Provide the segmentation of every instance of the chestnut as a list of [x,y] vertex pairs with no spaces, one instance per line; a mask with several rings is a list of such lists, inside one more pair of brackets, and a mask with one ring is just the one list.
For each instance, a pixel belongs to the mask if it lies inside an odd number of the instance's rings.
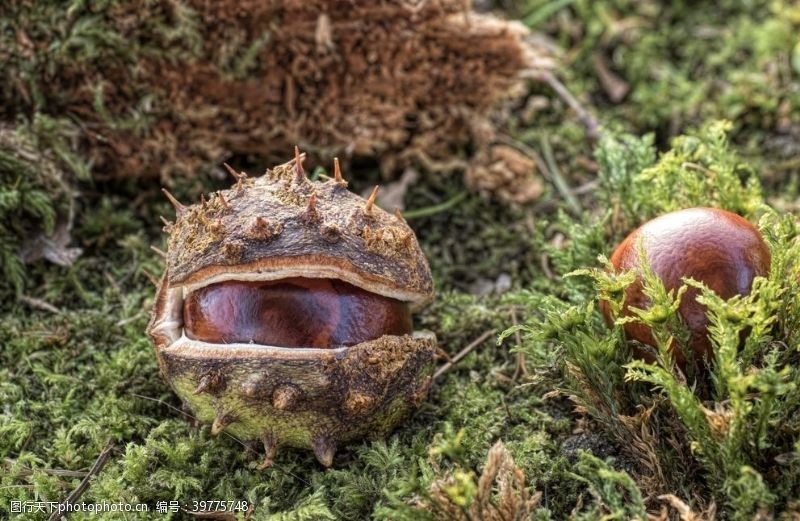
[[387,335],[403,335],[412,333],[411,314],[407,303],[370,292],[336,279],[285,278],[278,281],[229,281],[213,284],[194,291],[183,301],[184,333],[190,339],[220,344],[247,343],[285,347],[333,348],[354,345]]
[[[767,276],[770,265],[770,253],[760,233],[750,222],[738,215],[724,210],[712,208],[689,208],[665,214],[647,222],[628,235],[613,252],[610,261],[616,271],[640,270],[640,246],[653,273],[661,279],[667,291],[682,287],[684,278],[691,278],[703,283],[723,299],[749,294],[755,276]],[[694,354],[695,360],[712,359],[714,355],[708,335],[708,320],[705,307],[695,300],[700,290],[690,287],[683,295],[678,311],[689,332],[688,346]],[[647,308],[650,303],[643,291],[641,276],[625,289],[623,316],[632,315],[628,307]],[[650,327],[634,322],[623,325],[626,337],[654,347],[655,343]],[[673,344],[670,349],[679,367],[685,367],[686,361],[682,350]],[[607,323],[611,325],[612,319],[608,303],[602,300],[601,310]],[[634,353],[637,357],[653,362],[653,354],[637,348]]]

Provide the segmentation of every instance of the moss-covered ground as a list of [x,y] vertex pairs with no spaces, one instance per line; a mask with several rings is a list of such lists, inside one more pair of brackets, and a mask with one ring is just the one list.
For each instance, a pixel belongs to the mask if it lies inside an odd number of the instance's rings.
[[[429,257],[439,298],[417,318],[417,326],[435,331],[444,353],[451,357],[482,335],[486,338],[434,382],[428,401],[386,440],[351,444],[338,453],[332,469],[323,469],[308,451],[283,451],[270,469],[256,470],[260,458],[240,441],[193,425],[160,375],[144,332],[162,260],[149,246],[163,246],[159,217],[172,211],[154,183],[91,181],[89,164],[67,152],[68,135],[44,115],[17,122],[14,139],[0,126],[0,457],[0,519],[47,519],[44,513],[12,514],[11,501],[63,501],[81,482],[105,447],[112,446],[104,467],[90,481],[79,502],[149,503],[150,514],[72,514],[70,519],[195,519],[186,512],[154,514],[156,502],[207,500],[246,501],[254,508],[239,519],[426,519],[476,516],[478,502],[502,503],[497,487],[487,501],[481,476],[490,448],[501,439],[525,477],[530,503],[508,509],[506,519],[678,519],[796,519],[800,514],[800,307],[797,208],[800,161],[800,7],[791,1],[507,0],[495,6],[553,38],[561,48],[559,77],[604,127],[600,140],[591,141],[573,115],[547,87],[532,82],[527,100],[515,108],[504,139],[526,153],[540,157],[548,190],[539,201],[524,207],[506,206],[465,193],[459,178],[423,174],[405,197],[410,221]],[[773,271],[750,297],[726,304],[705,293],[720,355],[710,373],[684,383],[663,350],[656,366],[633,362],[618,328],[605,328],[595,305],[599,293],[614,300],[627,281],[595,271],[617,242],[640,223],[664,211],[699,205],[725,207],[759,223],[773,254]],[[19,237],[40,228],[53,231],[66,200],[58,172],[76,181],[79,189],[71,238],[84,251],[71,266],[16,261]],[[674,298],[648,282],[659,312],[640,317],[666,339],[681,332],[670,306]],[[201,177],[177,181],[173,191],[183,200],[195,200],[228,181]],[[53,151],[52,157],[21,164],[8,150],[24,141]],[[359,192],[378,179],[378,172],[358,171],[350,186]],[[258,170],[257,158],[236,158]],[[737,351],[742,330],[750,339]]]

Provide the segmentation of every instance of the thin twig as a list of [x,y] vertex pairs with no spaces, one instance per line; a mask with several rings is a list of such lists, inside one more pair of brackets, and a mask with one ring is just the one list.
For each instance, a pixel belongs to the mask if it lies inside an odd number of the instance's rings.
[[550,268],[549,264],[550,260],[548,254],[544,252],[540,254],[540,266],[546,277],[550,280],[556,280],[557,278]]
[[[525,356],[523,352],[519,350],[516,357],[516,367],[512,379],[514,382],[521,376],[526,377],[528,376],[527,365]],[[516,313],[516,309],[513,305],[510,310],[513,327],[517,327],[519,324]],[[522,346],[522,341],[521,336],[518,329],[514,333],[517,346]]]
[[403,217],[407,220],[423,217],[431,216],[448,210],[456,205],[466,198],[467,194],[462,192],[442,203],[436,205],[410,210],[404,213]]
[[[37,468],[35,470],[52,476],[71,478],[84,478],[88,473],[84,471],[74,471],[61,469]],[[34,468],[22,467],[18,472],[17,476],[22,477],[26,477],[34,474]],[[16,464],[16,461],[10,458],[4,458],[3,463],[6,467],[11,468]]]
[[571,190],[571,193],[575,195],[581,195],[592,192],[597,189],[600,185],[600,180],[594,179],[583,184]]
[[60,314],[61,310],[49,303],[43,300],[25,295],[21,295],[17,298],[22,302],[33,308],[38,310],[47,311],[54,314]]
[[684,162],[681,166],[685,168],[690,168],[701,172],[707,174],[714,174],[714,171],[696,163],[690,162]]
[[558,79],[551,73],[547,71],[538,71],[532,76],[540,81],[544,82],[554,90],[560,98],[564,100],[576,114],[579,120],[586,128],[588,137],[593,140],[598,138],[600,134],[598,121],[590,114],[583,107],[580,103]]
[[437,347],[437,351],[436,355],[438,359],[443,360],[441,359],[448,361],[448,362],[452,360],[452,358],[449,353],[446,352],[443,348],[439,347]]
[[117,294],[121,294],[122,292],[121,288],[119,284],[108,271],[104,271],[104,276],[109,283]]
[[[74,504],[81,495],[85,492],[88,487],[92,477],[100,473],[107,462],[112,450],[115,445],[113,441],[109,439],[98,457],[88,472],[79,485],[66,499],[61,505],[69,505]],[[51,515],[48,521],[57,521],[61,519],[66,509],[59,506],[58,510]]]
[[159,283],[159,281],[154,275],[150,273],[145,269],[141,269],[142,274],[152,283],[154,287],[158,287]]
[[456,354],[452,358],[452,359],[440,367],[433,376],[434,380],[451,369],[454,366],[463,358],[496,332],[495,328],[490,330],[486,331]]
[[541,143],[543,155],[551,175],[551,179],[556,188],[570,208],[576,215],[580,215],[582,211],[581,205],[572,192],[569,186],[560,171],[555,161],[552,149],[547,138],[543,136]]
[[123,319],[119,320],[115,325],[117,327],[122,327],[138,320],[142,317],[147,315],[144,311],[141,311],[130,317]]

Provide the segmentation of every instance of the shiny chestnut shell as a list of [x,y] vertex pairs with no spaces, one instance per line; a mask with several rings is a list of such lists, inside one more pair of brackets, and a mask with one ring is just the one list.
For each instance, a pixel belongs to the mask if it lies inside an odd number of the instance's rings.
[[[703,283],[724,299],[749,293],[755,276],[767,276],[770,265],[770,253],[759,232],[751,223],[738,215],[724,210],[711,208],[691,208],[665,214],[647,222],[627,236],[613,253],[610,260],[616,271],[639,270],[639,243],[643,249],[652,270],[661,280],[667,290],[681,288],[683,278],[692,278]],[[693,350],[696,360],[713,358],[712,346],[708,337],[708,321],[705,307],[695,301],[699,291],[690,287],[683,296],[678,311],[689,331],[688,347]],[[632,315],[627,307],[648,308],[649,302],[643,292],[641,278],[626,288],[623,315]],[[655,345],[655,341],[649,328],[639,323],[627,323],[624,327],[627,337],[649,345]],[[678,364],[684,368],[686,361],[681,350],[673,346],[672,351]],[[601,309],[607,322],[611,323],[610,311],[607,302],[601,302]],[[635,355],[653,362],[652,354],[636,349]]]
[[189,338],[218,344],[249,343],[285,347],[333,348],[354,345],[386,335],[412,334],[412,322],[408,304],[398,300],[371,293],[340,280],[292,278],[277,281],[229,281],[210,285],[192,292],[184,301],[184,333]]
[[311,448],[320,462],[328,467],[338,446],[353,439],[384,436],[423,401],[430,383],[436,343],[431,332],[412,332],[411,313],[433,299],[431,272],[413,232],[399,213],[393,216],[348,190],[337,168],[335,177],[312,182],[304,175],[299,155],[294,161],[274,168],[254,179],[233,171],[237,184],[192,206],[183,206],[168,194],[177,212],[176,222],[165,225],[169,236],[165,272],[159,285],[148,332],[158,358],[161,374],[196,418],[212,424],[212,434],[225,430],[240,439],[262,441],[267,455],[262,466],[270,465],[279,446]]

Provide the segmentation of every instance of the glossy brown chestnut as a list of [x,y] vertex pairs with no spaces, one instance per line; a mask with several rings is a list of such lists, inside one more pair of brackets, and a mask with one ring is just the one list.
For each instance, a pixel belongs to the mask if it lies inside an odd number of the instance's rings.
[[186,336],[191,339],[220,344],[249,343],[282,347],[299,347],[332,348],[352,345],[376,339],[384,335],[412,334],[412,323],[408,303],[371,293],[339,280],[298,278],[259,282],[229,281],[213,284],[192,292],[184,302],[184,329]]
[[[770,264],[770,253],[759,232],[750,222],[735,214],[724,210],[709,208],[691,208],[665,214],[646,223],[631,233],[615,250],[610,260],[617,271],[639,269],[639,243],[643,248],[652,270],[662,281],[667,290],[681,288],[683,278],[692,278],[703,283],[724,299],[749,292],[755,276],[767,276]],[[705,314],[705,307],[695,301],[699,291],[690,287],[680,302],[679,313],[690,333],[688,344],[698,358],[714,358],[707,332],[708,320]],[[648,308],[649,302],[642,290],[641,280],[636,280],[625,292],[624,315],[631,315],[627,307]],[[624,326],[627,337],[649,345],[655,345],[655,341],[649,328],[639,323],[629,323]],[[680,367],[685,367],[685,358],[681,350],[673,346],[672,351]],[[601,308],[607,323],[612,322],[607,302],[601,302]],[[650,362],[653,357],[648,353],[637,351],[636,355]]]

